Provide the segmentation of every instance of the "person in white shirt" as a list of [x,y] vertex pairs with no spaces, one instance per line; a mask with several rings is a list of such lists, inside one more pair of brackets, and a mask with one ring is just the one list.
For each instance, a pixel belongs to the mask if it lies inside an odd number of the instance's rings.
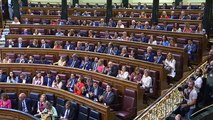
[[52,86],[53,88],[57,88],[61,89],[63,85],[62,80],[61,80],[59,75],[56,75],[55,80],[53,82]]
[[199,69],[196,69],[194,77],[195,77],[195,82],[194,80],[195,86],[195,88],[198,94],[200,91],[200,87],[201,89],[203,81],[202,78],[203,73],[202,75],[202,69],[198,68]]
[[175,73],[176,67],[175,69],[176,63],[176,61],[173,56],[172,53],[169,52],[167,55],[167,59],[166,57],[165,61],[163,61],[164,67],[167,73],[167,80],[168,84],[172,85],[171,82],[174,78],[176,75],[176,71]]
[[144,73],[142,77],[141,81],[138,81],[139,84],[141,84],[142,88],[145,89],[146,92],[150,93],[154,92],[152,90],[152,79],[149,75],[149,71],[150,70],[146,69],[145,68]]
[[148,43],[149,44],[157,45],[157,42],[154,36],[152,35],[151,35],[149,40]]
[[7,83],[17,83],[15,74],[12,72],[10,72],[7,78],[6,84]]
[[14,22],[13,20],[12,24],[20,24],[20,23],[17,17],[14,17]]
[[121,20],[120,19],[117,23],[116,28],[124,28],[124,26]]
[[126,69],[126,66],[122,66],[122,69],[120,70],[118,76],[117,74],[117,78],[124,79],[124,80],[128,80],[129,73],[128,72]]

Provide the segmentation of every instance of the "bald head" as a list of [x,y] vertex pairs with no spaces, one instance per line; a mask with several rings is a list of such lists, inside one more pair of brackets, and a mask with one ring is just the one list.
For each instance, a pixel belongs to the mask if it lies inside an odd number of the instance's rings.
[[23,101],[26,97],[26,94],[24,93],[20,93],[19,96],[19,101]]

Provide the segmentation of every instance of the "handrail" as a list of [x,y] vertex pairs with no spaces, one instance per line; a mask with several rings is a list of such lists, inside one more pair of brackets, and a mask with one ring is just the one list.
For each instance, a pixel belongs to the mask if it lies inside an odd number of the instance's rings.
[[191,115],[192,117],[201,112],[204,110],[209,109],[207,108],[213,107],[213,104],[212,104],[210,105],[209,105],[197,111]]
[[17,110],[14,109],[0,108],[0,118],[2,119],[4,115],[6,119],[7,117],[5,116],[10,116],[14,118],[18,118],[19,119],[24,118],[28,120],[39,120],[41,119],[37,118],[34,116],[30,114]]
[[[176,109],[177,109],[178,105],[182,100],[182,96],[180,92],[178,91],[178,87],[179,87],[186,83],[186,82],[191,75],[193,75],[194,71],[193,69],[191,72],[186,75],[188,77],[182,79],[167,91],[164,95],[160,97],[152,104],[148,107],[133,120],[148,120],[152,119],[157,120],[165,119],[168,115]],[[196,69],[199,68],[203,69],[206,66],[207,62],[205,59]]]

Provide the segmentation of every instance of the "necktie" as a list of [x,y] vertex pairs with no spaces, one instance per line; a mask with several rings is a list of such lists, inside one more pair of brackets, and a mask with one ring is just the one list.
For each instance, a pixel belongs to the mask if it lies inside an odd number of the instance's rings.
[[69,110],[66,110],[64,117],[67,118],[68,118],[69,114]]
[[71,67],[74,67],[76,61],[73,61],[71,65]]
[[50,87],[50,78],[48,78],[47,85],[48,86]]

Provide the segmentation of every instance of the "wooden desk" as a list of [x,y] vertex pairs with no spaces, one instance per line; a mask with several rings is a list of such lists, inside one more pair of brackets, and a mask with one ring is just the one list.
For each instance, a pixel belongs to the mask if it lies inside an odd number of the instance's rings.
[[[46,87],[47,86],[42,86],[27,84],[14,84],[0,83],[0,88],[5,92],[13,92],[17,93],[17,95],[23,92],[24,93],[27,95],[29,95],[30,92],[34,92],[42,94],[48,93],[55,94],[53,95],[57,98],[62,98],[66,100],[71,100],[75,101],[79,104],[81,105],[85,105],[92,109],[96,110],[96,111],[101,113],[102,120],[109,120],[111,116],[110,109],[109,107],[102,104],[98,103],[86,98],[76,95],[66,91],[54,88]],[[37,67],[34,65],[35,66],[27,65],[22,65],[26,67],[27,68],[22,68],[18,67],[21,65],[13,65],[11,64],[6,67],[5,64],[0,64],[1,68],[8,71],[9,73],[9,70],[20,69],[27,70],[28,68],[28,72],[29,71],[37,69],[33,67]],[[22,119],[25,120],[29,120],[27,119]],[[14,67],[16,66],[17,68]],[[45,68],[48,69],[50,68]],[[41,68],[42,70],[42,67]]]

